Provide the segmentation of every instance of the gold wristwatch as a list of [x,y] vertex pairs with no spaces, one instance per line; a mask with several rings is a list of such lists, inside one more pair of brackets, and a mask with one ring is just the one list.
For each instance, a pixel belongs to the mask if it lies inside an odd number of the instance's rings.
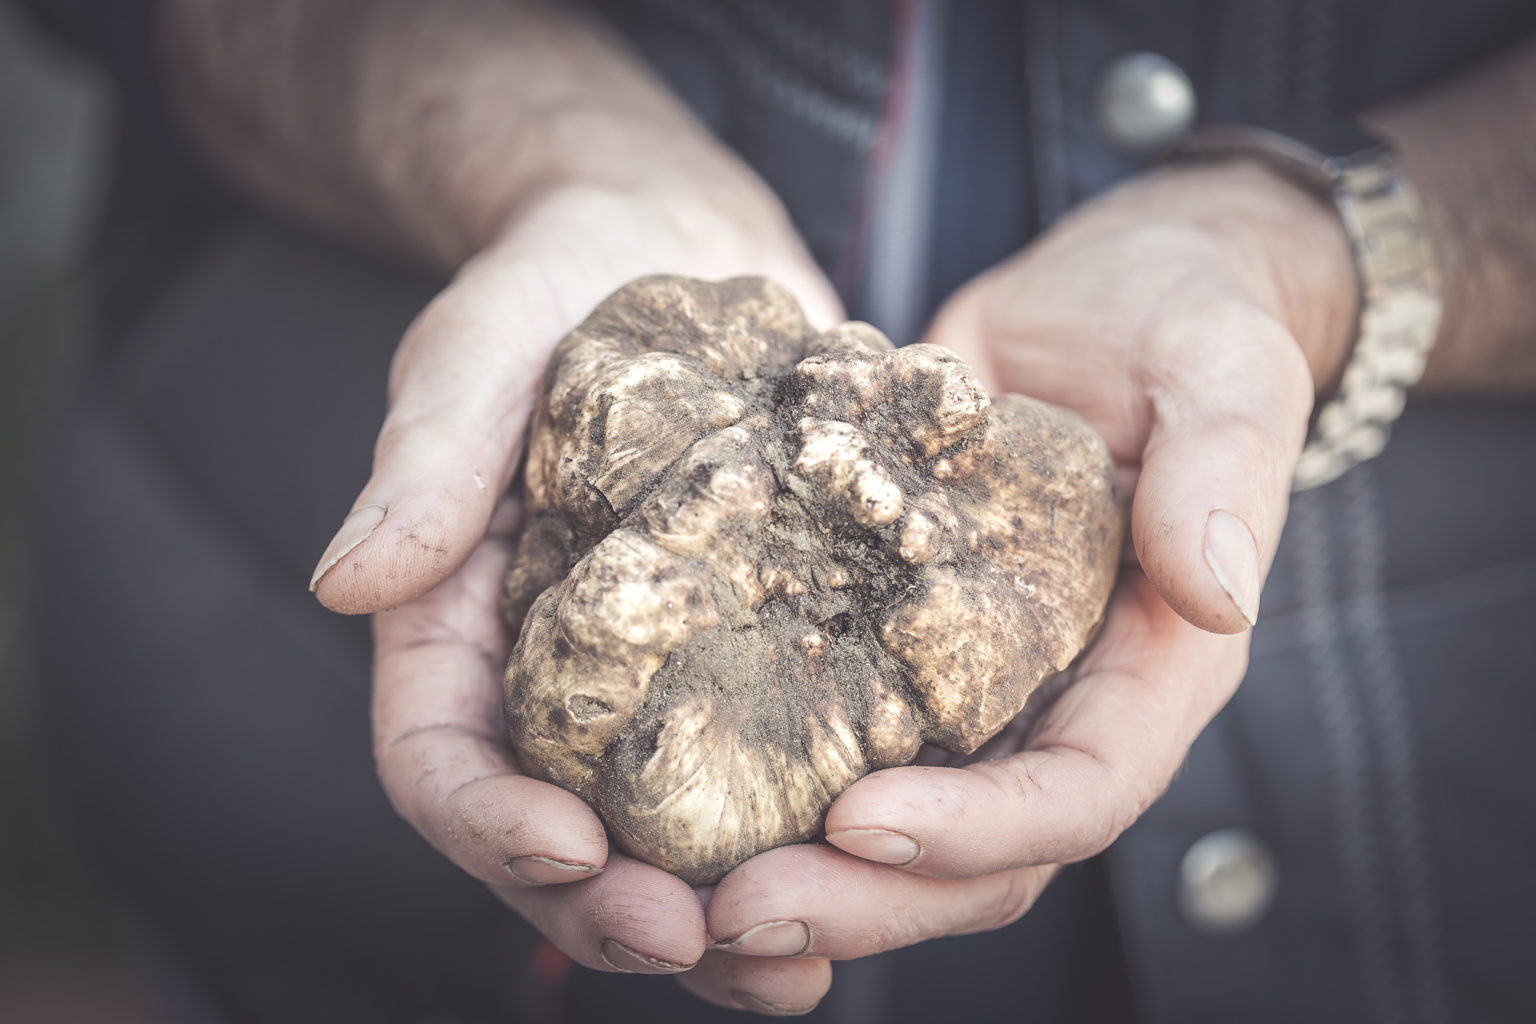
[[1383,451],[1391,425],[1403,411],[1406,389],[1419,381],[1440,327],[1442,307],[1440,274],[1418,195],[1402,172],[1395,148],[1350,123],[1332,123],[1291,127],[1214,126],[1197,129],[1180,148],[1183,156],[1244,156],[1255,158],[1292,180],[1334,200],[1353,253],[1360,286],[1359,318],[1355,343],[1336,392],[1314,415],[1311,432],[1293,473],[1293,491],[1307,490],[1335,480],[1351,467]]

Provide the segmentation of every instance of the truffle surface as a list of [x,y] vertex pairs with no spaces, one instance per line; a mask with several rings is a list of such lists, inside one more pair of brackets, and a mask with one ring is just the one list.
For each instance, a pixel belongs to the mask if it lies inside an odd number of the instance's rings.
[[968,366],[932,344],[894,349],[875,328],[855,322],[816,332],[785,289],[758,277],[711,283],[669,276],[637,279],[608,298],[555,349],[531,426],[524,478],[526,525],[505,578],[502,607],[518,639],[505,675],[510,737],[528,772],[576,792],[596,809],[621,848],[694,884],[710,883],[756,852],[817,837],[831,800],[864,773],[911,762],[924,742],[968,754],[1008,723],[1043,679],[1066,667],[1088,641],[1102,616],[1119,562],[1123,524],[1113,465],[1100,437],[1075,415],[1014,394],[989,398]]

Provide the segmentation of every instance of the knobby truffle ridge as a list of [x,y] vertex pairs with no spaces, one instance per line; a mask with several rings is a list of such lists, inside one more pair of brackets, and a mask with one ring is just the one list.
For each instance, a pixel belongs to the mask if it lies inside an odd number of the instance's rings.
[[653,276],[625,285],[559,344],[551,358],[531,428],[524,482],[527,524],[504,581],[503,611],[519,637],[505,675],[510,736],[527,771],[575,792],[595,807],[622,849],[696,884],[711,882],[756,852],[816,837],[832,799],[865,773],[911,762],[924,742],[969,753],[1009,722],[1043,679],[1069,665],[1103,615],[1119,559],[1123,521],[1112,463],[1100,438],[1075,415],[1014,394],[989,398],[968,366],[943,347],[922,344],[895,350],[875,328],[854,322],[815,332],[788,291],[761,277],[712,282]]

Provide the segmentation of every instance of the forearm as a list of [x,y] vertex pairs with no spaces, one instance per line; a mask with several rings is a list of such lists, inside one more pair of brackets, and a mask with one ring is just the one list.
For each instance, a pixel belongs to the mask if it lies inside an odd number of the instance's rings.
[[493,0],[327,0],[166,0],[171,88],[198,139],[236,180],[271,201],[321,225],[452,267],[490,242],[523,204],[560,182],[660,191],[685,189],[703,202],[738,203],[761,187],[607,30],[569,5]]
[[1527,43],[1471,75],[1367,118],[1374,128],[1397,144],[1410,177],[1420,191],[1444,278],[1445,318],[1419,390],[1433,393],[1536,394],[1536,234],[1536,43]]

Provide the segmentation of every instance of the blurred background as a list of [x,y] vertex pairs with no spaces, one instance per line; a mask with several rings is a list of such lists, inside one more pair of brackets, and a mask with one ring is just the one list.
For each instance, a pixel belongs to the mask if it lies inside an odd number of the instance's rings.
[[19,605],[20,582],[29,555],[21,541],[31,451],[51,394],[68,369],[85,323],[80,262],[101,194],[113,105],[106,82],[93,68],[40,34],[10,0],[0,0],[0,1020],[10,1024],[123,1024],[161,1019],[139,977],[128,927],[76,858],[64,830],[50,813],[45,781],[35,769],[28,726],[29,684],[27,633]]

